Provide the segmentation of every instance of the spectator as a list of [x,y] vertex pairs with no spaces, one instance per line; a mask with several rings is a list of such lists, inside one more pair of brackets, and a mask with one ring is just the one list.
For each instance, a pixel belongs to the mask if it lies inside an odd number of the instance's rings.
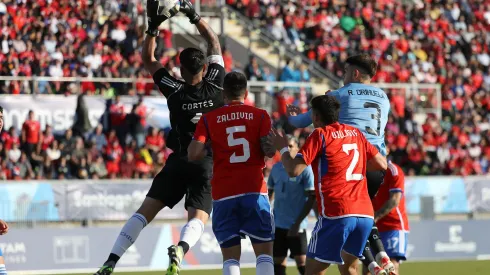
[[107,139],[105,135],[103,133],[103,128],[102,124],[98,124],[93,133],[89,136],[89,140],[94,143],[97,149],[97,150],[101,151],[106,145],[107,147]]
[[93,180],[94,179],[104,179],[108,174],[104,160],[102,156],[98,156],[95,162],[92,163],[90,167],[90,174]]
[[250,55],[249,63],[246,68],[245,71],[245,76],[246,74],[248,80],[252,80],[257,81],[263,80],[263,74],[262,69],[259,65],[256,57],[252,55],[251,57]]
[[132,152],[126,152],[126,153],[123,160],[120,165],[121,175],[121,177],[126,179],[133,178],[135,177],[136,167],[136,160],[135,162],[134,156]]
[[77,104],[75,114],[74,123],[72,128],[75,136],[78,136],[85,137],[85,135],[92,127],[90,123],[88,112],[88,110],[84,99],[85,95],[85,94],[81,93],[77,98]]
[[[18,162],[20,158],[22,153],[20,149],[19,149],[17,144],[14,143],[12,146],[12,147],[8,152],[8,158],[11,162],[16,163]],[[2,157],[3,159],[3,156]]]
[[114,101],[110,106],[110,114],[111,128],[115,130],[116,131],[116,135],[118,139],[120,144],[124,145],[125,143],[126,134],[125,119],[126,115],[125,111],[124,106],[120,100],[120,96],[116,95],[114,99]]
[[40,142],[41,138],[40,124],[36,119],[35,121],[34,113],[31,109],[28,114],[28,118],[24,123],[22,129],[22,143],[24,147],[24,152],[25,150],[26,154],[30,156],[32,152],[34,152],[35,149],[38,143]]

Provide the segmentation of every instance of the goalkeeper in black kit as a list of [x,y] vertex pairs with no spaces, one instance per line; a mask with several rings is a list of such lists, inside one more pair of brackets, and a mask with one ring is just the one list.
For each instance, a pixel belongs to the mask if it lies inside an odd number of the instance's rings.
[[[188,221],[181,231],[180,240],[177,245],[173,245],[168,248],[169,256],[169,265],[166,275],[180,274],[181,264],[185,255],[199,240],[204,230],[204,226],[210,215],[212,204],[210,180],[212,176],[212,156],[208,155],[199,161],[189,162],[187,158],[187,148],[192,139],[197,123],[202,114],[219,107],[223,106],[222,88],[225,74],[224,66],[219,39],[209,26],[196,12],[188,0],[181,1],[180,8],[173,6],[175,2],[167,1],[171,7],[167,7],[165,1],[148,0],[147,5],[148,28],[142,51],[142,56],[145,68],[153,77],[155,83],[166,98],[170,114],[171,129],[167,142],[168,147],[173,150],[167,161],[165,166],[155,178],[145,200],[137,211],[126,223],[119,234],[107,260],[95,275],[111,275],[118,261],[130,246],[134,243],[145,226],[152,221],[159,211],[166,207],[173,208],[185,195],[185,206],[188,212]],[[182,81],[175,79],[168,72],[157,60],[154,55],[158,33],[158,28],[163,22],[176,14],[179,10],[189,18],[190,22],[196,26],[200,34],[207,42],[207,56],[199,49],[187,48],[181,52],[180,57]]]

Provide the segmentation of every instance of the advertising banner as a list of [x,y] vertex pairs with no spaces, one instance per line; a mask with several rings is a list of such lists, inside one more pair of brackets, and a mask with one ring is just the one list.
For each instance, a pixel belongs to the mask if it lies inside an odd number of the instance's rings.
[[[25,120],[26,120],[29,110],[33,110],[36,118],[41,123],[41,129],[44,129],[46,125],[51,125],[55,133],[61,133],[72,127],[74,120],[75,112],[77,104],[77,96],[65,96],[43,95],[31,96],[33,95],[17,95],[15,96],[0,96],[0,104],[4,109],[4,127],[7,129],[12,126],[20,131]],[[148,125],[164,129],[170,126],[168,109],[165,97],[144,97],[143,103],[148,109],[149,115],[147,119]],[[101,96],[85,96],[84,100],[88,109],[88,116],[92,126],[95,127],[98,123],[106,108],[106,99]],[[130,113],[133,105],[138,98],[132,97],[121,97],[121,101],[124,103],[126,113]]]
[[[99,220],[126,220],[132,216],[142,203],[151,185],[151,180],[144,180],[130,181],[56,181],[48,182],[8,183],[0,185],[0,217],[9,222],[42,221]],[[172,209],[165,208],[157,215],[156,219],[185,219],[187,215],[183,200]]]
[[[7,235],[0,237],[0,247],[4,254],[8,270],[12,271],[29,270],[36,274],[54,270],[67,272],[92,273],[106,260],[114,241],[119,234],[121,228],[113,227],[106,228],[42,229],[12,229]],[[490,239],[485,236],[485,228],[490,228],[490,221],[473,220],[475,221],[423,221],[411,223],[411,231],[408,238],[408,261],[429,261],[475,259],[490,256]],[[168,265],[167,247],[178,242],[182,225],[168,225],[161,226],[149,226],[139,235],[138,239],[120,260],[117,268],[123,270],[128,268],[146,270],[154,269],[163,271]],[[222,258],[219,246],[209,225],[207,225],[201,239],[186,256],[183,264],[185,269],[192,269],[210,267],[218,268],[221,264]],[[241,264],[245,266],[255,264],[255,258],[252,247],[248,239],[244,239],[242,243],[242,251]],[[310,238],[313,227],[311,222],[307,233]]]
[[469,177],[465,179],[465,184],[466,192],[468,200],[469,208],[474,212],[490,212],[490,177]]

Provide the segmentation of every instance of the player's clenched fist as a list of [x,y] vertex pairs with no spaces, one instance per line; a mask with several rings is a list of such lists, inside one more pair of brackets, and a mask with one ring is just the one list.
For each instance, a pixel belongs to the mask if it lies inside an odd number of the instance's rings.
[[5,221],[1,220],[0,221],[0,235],[4,235],[8,233],[8,229],[9,229],[8,225]]
[[285,107],[287,107],[287,115],[290,116],[296,116],[301,113],[301,109],[297,106],[293,105],[289,105],[289,104]]

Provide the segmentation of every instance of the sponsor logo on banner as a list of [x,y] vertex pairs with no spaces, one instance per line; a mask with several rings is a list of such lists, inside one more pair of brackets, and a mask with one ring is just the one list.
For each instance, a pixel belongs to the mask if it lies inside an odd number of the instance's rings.
[[434,251],[439,253],[444,252],[456,252],[473,253],[477,250],[477,246],[476,242],[468,241],[464,241],[461,235],[463,232],[463,225],[450,225],[448,230],[449,230],[449,242],[443,242],[437,241],[435,244]]
[[100,207],[109,208],[119,211],[123,211],[129,208],[134,208],[138,204],[142,202],[146,196],[148,190],[135,190],[128,194],[111,194],[105,190],[101,190],[96,193],[87,194],[80,190],[79,190],[72,193],[73,204],[72,205],[73,207],[82,208]]
[[4,242],[0,243],[0,248],[3,253],[6,264],[23,264],[27,262],[27,258],[26,254],[27,250],[26,245],[24,242]]
[[[51,95],[46,96],[42,95],[33,96],[29,95],[15,95],[17,96],[2,95],[0,98],[0,105],[4,107],[4,127],[8,129],[9,127],[14,126],[17,130],[21,129],[24,122],[27,117],[29,110],[34,110],[36,119],[40,122],[43,131],[46,125],[51,125],[55,133],[60,133],[72,127],[75,119],[75,112],[77,104],[77,96]],[[164,128],[170,127],[168,107],[165,98],[161,97],[143,97],[143,103],[149,111],[149,115],[147,119],[149,126]],[[88,109],[88,117],[92,128],[96,126],[104,113],[106,108],[106,98],[99,96],[85,96],[84,99],[86,106],[90,106]],[[130,113],[132,106],[136,101],[136,98],[122,96],[121,100],[125,107],[125,112]]]
[[90,244],[88,236],[53,236],[54,262],[56,264],[67,264],[84,263],[88,263],[90,258]]

